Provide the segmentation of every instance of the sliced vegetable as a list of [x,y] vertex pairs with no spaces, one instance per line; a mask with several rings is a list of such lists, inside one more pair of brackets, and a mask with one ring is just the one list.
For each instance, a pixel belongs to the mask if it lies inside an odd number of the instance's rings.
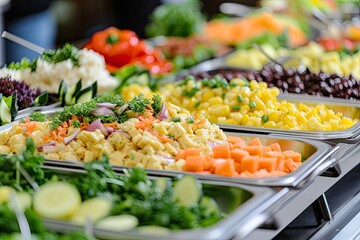
[[194,176],[186,175],[176,182],[174,188],[174,194],[173,196],[176,201],[181,205],[186,207],[190,207],[194,205],[199,202],[199,201],[202,196],[202,185],[196,180]]
[[109,215],[112,207],[112,201],[108,199],[97,197],[96,198],[92,198],[87,200],[83,202],[80,208],[75,214],[72,218],[71,221],[78,224],[85,224],[86,220],[89,219],[94,223],[103,218]]
[[113,231],[124,231],[133,229],[137,226],[139,222],[137,218],[135,216],[129,215],[121,215],[117,216],[111,216],[103,219],[98,222],[95,227],[101,229]]
[[45,218],[54,219],[58,220],[71,218],[79,209],[81,206],[81,198],[79,193],[77,189],[72,185],[66,182],[48,182],[40,187],[40,188],[34,195],[34,208],[37,213],[41,216]]

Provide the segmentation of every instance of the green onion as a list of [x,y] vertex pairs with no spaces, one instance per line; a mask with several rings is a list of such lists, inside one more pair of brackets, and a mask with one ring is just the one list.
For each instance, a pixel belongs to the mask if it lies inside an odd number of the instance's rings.
[[239,103],[243,101],[243,99],[241,95],[239,95],[241,94],[237,95],[237,100]]
[[256,103],[254,101],[250,101],[249,105],[251,109],[252,108],[255,108],[256,107]]
[[234,105],[232,106],[231,106],[233,110],[240,110],[240,106]]

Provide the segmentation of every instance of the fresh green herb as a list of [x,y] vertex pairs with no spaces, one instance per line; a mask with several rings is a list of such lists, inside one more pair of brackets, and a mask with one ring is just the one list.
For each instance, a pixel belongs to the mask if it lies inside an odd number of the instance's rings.
[[150,103],[149,99],[143,98],[142,95],[140,95],[133,98],[133,99],[128,102],[129,106],[130,109],[135,112],[139,113],[143,113],[145,111],[146,107],[147,104],[151,104]]
[[162,107],[162,101],[161,97],[157,94],[155,94],[154,96],[153,94],[151,106],[153,108],[154,112],[155,116],[156,115],[161,111]]
[[7,68],[17,70],[23,70],[29,68],[30,68],[32,72],[36,70],[37,64],[37,58],[33,60],[32,61],[27,58],[22,58],[20,62],[11,62],[7,67]]
[[194,106],[196,109],[199,105],[200,107],[201,102],[199,101],[197,101],[194,105]]
[[225,99],[226,95],[226,93],[222,93],[221,96],[222,99]]
[[251,109],[252,108],[255,108],[256,107],[256,103],[254,101],[250,101],[249,105]]
[[237,96],[237,100],[240,104],[243,100],[243,99],[241,95],[239,93]]
[[194,122],[194,117],[193,116],[189,116],[186,120],[187,123],[193,124]]
[[49,120],[48,115],[47,115],[43,113],[34,111],[34,112],[31,113],[29,117],[30,120],[33,121],[44,122],[48,120]]
[[50,63],[56,64],[57,63],[70,59],[74,66],[79,66],[79,52],[77,48],[73,45],[68,43],[66,43],[63,47],[58,49],[52,50],[48,50],[44,51],[44,52],[40,58]]
[[71,126],[75,128],[80,128],[80,122],[77,120],[76,120],[72,122]]
[[172,120],[174,122],[181,122],[181,121],[180,117],[173,117]]
[[106,41],[107,43],[112,45],[118,42],[119,40],[118,36],[115,34],[109,34],[106,39]]
[[233,105],[230,107],[234,110],[238,110],[236,111],[240,110],[241,107],[237,105]]
[[0,155],[0,185],[4,185],[13,187],[17,190],[30,190],[31,187],[25,178],[21,177],[19,170],[17,166],[20,165],[27,171],[38,184],[44,183],[46,179],[45,179],[43,170],[39,166],[43,164],[44,160],[42,156],[36,154],[36,149],[34,143],[31,138],[26,138],[26,149],[19,155],[14,155],[4,156]]
[[193,87],[192,89],[188,91],[189,90],[184,89],[183,91],[182,89],[182,95],[189,97],[193,97],[194,96],[196,92],[200,90],[198,87]]
[[264,123],[268,122],[269,119],[268,116],[264,115],[262,116],[262,120]]

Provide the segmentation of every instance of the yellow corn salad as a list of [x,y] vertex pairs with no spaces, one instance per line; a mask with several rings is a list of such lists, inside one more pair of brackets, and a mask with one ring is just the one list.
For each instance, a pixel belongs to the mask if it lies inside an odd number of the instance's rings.
[[188,78],[180,83],[174,83],[165,85],[160,91],[165,100],[190,111],[192,115],[201,114],[208,118],[210,122],[222,124],[228,124],[293,130],[320,131],[340,130],[349,128],[359,121],[342,116],[342,113],[336,113],[322,104],[311,106],[301,103],[297,104],[286,101],[281,101],[276,98],[280,91],[276,88],[268,88],[266,83],[253,81],[249,82],[242,79],[234,79],[228,84],[225,79],[217,78],[203,82]]

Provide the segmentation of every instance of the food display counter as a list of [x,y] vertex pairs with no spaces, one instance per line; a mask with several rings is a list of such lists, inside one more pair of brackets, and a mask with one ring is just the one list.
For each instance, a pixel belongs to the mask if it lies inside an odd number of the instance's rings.
[[[328,44],[328,39],[313,39],[295,22],[299,20],[280,13],[261,12],[241,18],[226,21],[214,20],[203,24],[203,31],[189,37],[169,36],[157,36],[174,30],[168,21],[159,26],[159,19],[175,15],[180,24],[188,20],[177,14],[178,9],[171,5],[163,5],[159,11],[173,14],[161,16],[155,11],[149,40],[139,38],[135,32],[111,27],[95,33],[81,50],[69,43],[57,49],[44,51],[39,58],[10,63],[0,69],[0,218],[8,219],[11,226],[0,220],[0,239],[29,239],[33,236],[43,239],[132,239],[328,239],[347,239],[359,234],[360,183],[358,179],[360,164],[360,82],[358,71],[360,67],[360,29],[356,24],[348,26],[338,48]],[[199,15],[191,21],[205,21]],[[244,27],[250,27],[254,31],[244,32]]]

